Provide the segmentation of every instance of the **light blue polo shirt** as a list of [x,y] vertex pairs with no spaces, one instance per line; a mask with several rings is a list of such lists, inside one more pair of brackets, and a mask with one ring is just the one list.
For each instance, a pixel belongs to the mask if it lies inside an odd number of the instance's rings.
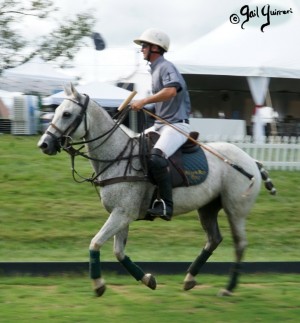
[[[170,123],[175,123],[181,120],[188,119],[190,112],[191,108],[190,99],[186,84],[182,76],[174,65],[174,64],[168,61],[162,56],[161,56],[153,62],[150,66],[151,67],[152,83],[152,90],[153,94],[155,94],[164,88],[169,87],[176,87],[177,91],[177,95],[169,100],[168,101],[155,103],[155,113],[160,117],[164,119]],[[160,123],[157,119],[155,123]]]

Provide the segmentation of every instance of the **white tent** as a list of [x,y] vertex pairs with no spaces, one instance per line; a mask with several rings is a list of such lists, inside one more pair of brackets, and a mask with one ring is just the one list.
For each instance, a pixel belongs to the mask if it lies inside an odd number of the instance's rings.
[[68,82],[75,81],[75,78],[64,73],[61,69],[57,69],[53,67],[48,63],[43,60],[39,57],[35,57],[24,64],[15,68],[9,69],[4,71],[2,76],[0,79],[0,89],[10,91],[14,91],[26,93],[35,93],[43,95],[49,95],[59,90]]
[[[182,50],[178,52],[171,58],[179,68],[182,73],[187,74],[225,75],[244,76],[256,76],[286,78],[300,78],[300,44],[296,33],[300,31],[300,16],[299,9],[293,0],[288,0],[284,2],[284,9],[292,9],[292,13],[270,17],[270,25],[265,27],[262,33],[260,25],[266,22],[267,17],[260,17],[254,24],[254,19],[244,24],[244,29],[241,28],[241,24],[232,24],[229,20],[223,25],[192,43]],[[250,9],[255,9],[256,5],[260,11],[266,5],[266,1],[255,1],[255,5],[249,5]],[[276,1],[272,1],[271,9],[276,8],[283,9],[282,1],[278,6],[275,5]],[[242,23],[245,17],[240,17]]]
[[275,1],[269,1],[271,10],[285,10],[286,14],[270,15],[270,25],[261,30],[262,25],[267,22],[267,17],[262,15],[262,11],[267,12],[267,2],[260,0],[249,3],[249,9],[260,16],[250,18],[244,25],[242,30],[241,25],[246,19],[237,8],[236,14],[240,20],[240,24],[232,24],[229,20],[224,24],[210,33],[192,43],[180,51],[169,57],[185,76],[190,90],[239,90],[244,91],[250,88],[254,102],[258,106],[263,104],[268,90],[273,91],[300,92],[300,44],[297,34],[300,30],[300,19],[299,8],[295,1],[289,0],[283,2]]
[[[108,83],[98,82],[93,82],[85,85],[76,86],[76,90],[81,93],[86,94],[92,99],[99,103],[102,107],[117,107],[128,97],[131,92],[125,89],[112,85]],[[45,98],[43,103],[46,105],[55,104],[53,105],[58,105],[68,96],[62,91],[50,96]]]

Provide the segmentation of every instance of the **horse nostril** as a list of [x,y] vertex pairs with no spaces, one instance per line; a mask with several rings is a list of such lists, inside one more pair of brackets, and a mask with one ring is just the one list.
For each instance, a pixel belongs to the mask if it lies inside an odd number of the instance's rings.
[[38,146],[42,149],[44,149],[48,148],[48,144],[45,142],[42,143]]

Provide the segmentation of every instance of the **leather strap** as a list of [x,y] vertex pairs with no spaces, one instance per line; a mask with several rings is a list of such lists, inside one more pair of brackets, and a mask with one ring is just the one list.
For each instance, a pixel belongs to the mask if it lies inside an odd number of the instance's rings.
[[145,181],[149,181],[148,177],[132,176],[125,176],[121,177],[118,177],[106,179],[100,181],[96,179],[92,183],[96,186],[104,187],[104,186],[118,183],[123,182],[130,182]]

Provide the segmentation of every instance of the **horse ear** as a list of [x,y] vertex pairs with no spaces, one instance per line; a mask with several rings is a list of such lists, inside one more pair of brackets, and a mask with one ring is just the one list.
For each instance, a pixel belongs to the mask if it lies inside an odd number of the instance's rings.
[[80,101],[80,95],[72,83],[69,84],[64,86],[64,91],[67,96],[72,96],[78,101]]
[[64,86],[64,91],[67,96],[71,96],[72,94],[72,87],[73,87],[72,83],[69,84]]
[[80,101],[80,95],[78,91],[76,89],[72,83],[71,84],[71,89],[70,87],[71,93],[76,100],[79,101]]

